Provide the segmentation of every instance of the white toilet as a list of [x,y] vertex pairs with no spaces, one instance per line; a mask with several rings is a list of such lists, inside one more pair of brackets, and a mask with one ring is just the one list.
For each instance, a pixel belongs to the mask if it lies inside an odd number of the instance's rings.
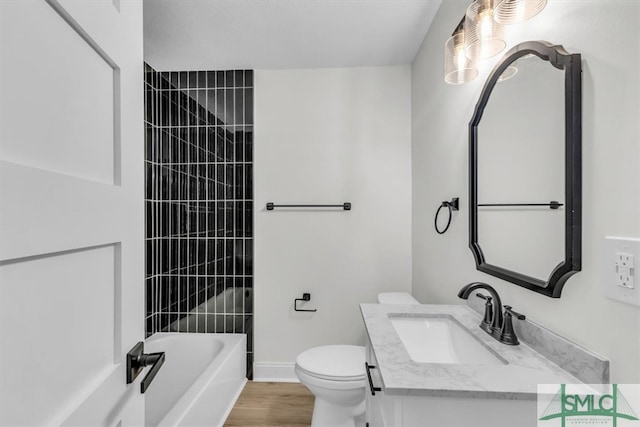
[[[315,400],[312,421],[312,427],[360,427],[364,425],[366,376],[365,369],[365,348],[361,346],[345,345],[328,345],[309,349],[299,354],[296,360],[295,371],[298,378],[315,396]],[[402,292],[378,293],[378,302],[382,304],[420,304],[410,294]]]

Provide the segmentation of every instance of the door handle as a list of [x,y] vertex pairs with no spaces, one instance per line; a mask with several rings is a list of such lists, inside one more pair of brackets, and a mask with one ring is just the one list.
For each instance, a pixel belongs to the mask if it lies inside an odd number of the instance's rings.
[[165,352],[150,353],[144,354],[144,342],[138,342],[127,354],[127,385],[133,382],[144,368],[151,365],[151,369],[143,379],[141,383],[141,393],[145,393],[149,386],[164,363],[165,359]]

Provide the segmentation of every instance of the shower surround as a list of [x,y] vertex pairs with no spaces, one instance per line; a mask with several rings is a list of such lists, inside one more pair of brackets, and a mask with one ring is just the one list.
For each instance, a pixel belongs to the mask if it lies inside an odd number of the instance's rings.
[[181,72],[158,72],[145,64],[145,100],[146,242],[146,336],[159,332],[245,333],[247,337],[247,373],[251,378],[253,357],[252,339],[253,313],[253,191],[252,187],[253,101],[253,70]]

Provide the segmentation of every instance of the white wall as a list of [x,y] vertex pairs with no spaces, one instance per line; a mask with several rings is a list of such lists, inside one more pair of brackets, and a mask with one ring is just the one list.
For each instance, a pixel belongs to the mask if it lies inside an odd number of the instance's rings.
[[[611,359],[613,382],[640,383],[640,308],[607,299],[603,294],[601,283],[604,237],[608,235],[640,237],[640,80],[638,71],[640,48],[640,1],[554,1],[537,17],[510,33],[509,46],[527,40],[544,40],[563,45],[568,51],[582,53],[583,64],[583,270],[566,282],[561,299],[548,298],[477,271],[468,244],[467,186],[468,124],[483,83],[496,60],[489,60],[475,81],[459,86],[445,85],[443,78],[443,46],[463,14],[468,1],[451,0],[443,3],[412,66],[412,155],[413,293],[422,302],[455,303],[457,291],[465,284],[475,280],[481,280],[494,285],[507,303],[533,320]],[[433,229],[433,215],[439,203],[454,196],[461,197],[461,210],[456,213],[450,231],[438,236]]]
[[[358,306],[360,302],[374,302],[379,291],[409,291],[411,284],[411,155],[410,66],[392,66],[388,67],[255,71],[255,146],[254,150],[255,220],[255,367],[272,363],[293,363],[298,353],[310,347],[327,344],[364,344],[364,330]],[[265,203],[340,203],[349,201],[354,205],[350,213],[341,210],[265,211]],[[293,312],[293,301],[309,291],[313,299],[306,306],[319,309],[313,314]]]

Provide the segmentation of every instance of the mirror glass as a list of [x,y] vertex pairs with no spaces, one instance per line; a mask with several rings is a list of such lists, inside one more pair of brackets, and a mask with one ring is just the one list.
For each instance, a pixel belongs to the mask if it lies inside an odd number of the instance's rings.
[[[478,127],[477,164],[477,218],[478,241],[487,263],[520,273],[546,282],[554,268],[564,261],[565,237],[565,94],[564,87],[565,71],[530,53],[517,59],[506,68],[491,92]],[[538,204],[548,204],[553,201],[563,204],[553,210],[548,206],[528,206]],[[491,205],[521,205],[517,206],[495,206]]]

